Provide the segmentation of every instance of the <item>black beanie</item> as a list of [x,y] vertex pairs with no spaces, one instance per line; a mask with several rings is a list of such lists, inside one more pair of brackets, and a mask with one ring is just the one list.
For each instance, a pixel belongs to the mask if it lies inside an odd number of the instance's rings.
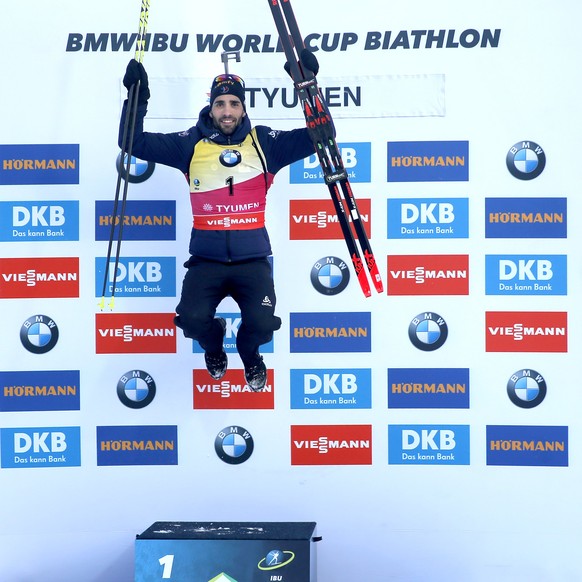
[[211,87],[210,96],[210,107],[212,107],[214,101],[218,96],[228,94],[238,97],[244,105],[245,97],[244,80],[238,76],[230,74],[221,74],[214,79]]

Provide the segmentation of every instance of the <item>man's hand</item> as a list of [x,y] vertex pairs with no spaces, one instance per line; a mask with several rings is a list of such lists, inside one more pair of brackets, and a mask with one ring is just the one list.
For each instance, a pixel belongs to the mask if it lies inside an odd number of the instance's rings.
[[150,96],[150,93],[148,81],[148,77],[143,64],[134,59],[131,59],[127,66],[126,72],[123,78],[123,85],[129,90],[131,86],[135,85],[139,79],[140,83],[138,99],[138,104],[146,104]]

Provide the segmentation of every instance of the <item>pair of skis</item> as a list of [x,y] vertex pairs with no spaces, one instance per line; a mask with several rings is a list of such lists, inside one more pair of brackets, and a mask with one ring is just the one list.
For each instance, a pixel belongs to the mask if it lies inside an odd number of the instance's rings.
[[[377,292],[383,293],[383,284],[352,190],[335,137],[333,122],[328,109],[325,104],[316,79],[316,62],[311,52],[306,48],[289,0],[268,0],[282,46],[287,62],[285,67],[292,79],[305,116],[307,128],[314,144],[316,153],[323,172],[324,180],[328,187],[338,219],[358,281],[365,296],[372,296],[364,262]],[[361,254],[349,222],[350,217],[361,249]]]
[[[105,306],[105,298],[108,281],[113,243],[117,226],[117,236],[114,268],[109,307],[113,310],[123,230],[132,157],[132,151],[135,128],[140,86],[140,79],[131,86],[128,93],[127,107],[122,139],[122,150],[120,156],[120,166],[117,179],[115,195],[111,219],[111,226],[104,272],[102,296],[98,305],[102,311]],[[139,27],[136,43],[135,60],[141,63],[145,54],[147,28],[150,0],[142,0],[140,12]],[[122,176],[124,183],[120,206],[120,197]]]

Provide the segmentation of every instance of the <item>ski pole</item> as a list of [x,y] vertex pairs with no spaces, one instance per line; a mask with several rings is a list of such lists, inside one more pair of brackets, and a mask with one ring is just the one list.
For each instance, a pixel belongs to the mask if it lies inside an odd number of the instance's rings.
[[[135,130],[140,84],[139,78],[136,83],[131,86],[128,92],[126,115],[122,136],[122,149],[120,155],[120,167],[123,163],[123,174],[119,167],[111,221],[111,225],[103,279],[102,296],[99,306],[103,311],[105,304],[105,297],[109,273],[116,223],[119,222],[118,226],[113,277],[109,307],[113,309],[123,230],[131,164],[133,141]],[[134,59],[141,63],[145,52],[147,28],[150,0],[142,0],[140,12],[139,24]],[[118,210],[122,177],[124,181],[120,213],[118,218]]]

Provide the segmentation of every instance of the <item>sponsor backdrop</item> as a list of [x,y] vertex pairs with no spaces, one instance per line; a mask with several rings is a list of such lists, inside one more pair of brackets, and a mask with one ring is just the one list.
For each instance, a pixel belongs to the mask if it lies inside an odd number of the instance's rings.
[[[264,393],[249,392],[234,344],[241,316],[231,299],[220,304],[231,367],[219,383],[208,377],[199,345],[184,338],[173,325],[191,223],[187,184],[177,171],[134,159],[114,302],[100,305],[119,158],[116,142],[125,68],[134,51],[140,2],[105,0],[96,5],[65,0],[55,4],[32,0],[5,5],[0,31],[4,91],[0,92],[0,450],[0,579],[8,581],[125,581],[133,579],[135,536],[156,521],[315,521],[323,541],[317,546],[319,581],[402,580],[582,580],[579,487],[582,475],[579,390],[574,384],[581,345],[581,234],[574,219],[582,214],[577,141],[582,132],[579,105],[582,76],[576,57],[582,8],[579,2],[513,4],[497,1],[470,7],[457,0],[389,4],[375,0],[354,3],[293,1],[299,25],[321,64],[320,81],[336,122],[338,139],[386,289],[366,300],[358,287],[315,155],[280,172],[269,195],[268,214],[281,329],[264,349],[269,378]],[[266,0],[224,1],[215,9],[201,2],[152,0],[145,60],[152,95],[146,127],[150,131],[180,131],[192,126],[207,100],[210,79],[222,71],[221,53],[240,50],[240,62],[229,60],[230,70],[246,78],[251,121],[283,130],[303,124]],[[292,580],[283,562],[275,571],[254,570],[253,580]],[[156,579],[171,578],[171,561],[161,556]],[[235,578],[219,567],[202,581]]]

